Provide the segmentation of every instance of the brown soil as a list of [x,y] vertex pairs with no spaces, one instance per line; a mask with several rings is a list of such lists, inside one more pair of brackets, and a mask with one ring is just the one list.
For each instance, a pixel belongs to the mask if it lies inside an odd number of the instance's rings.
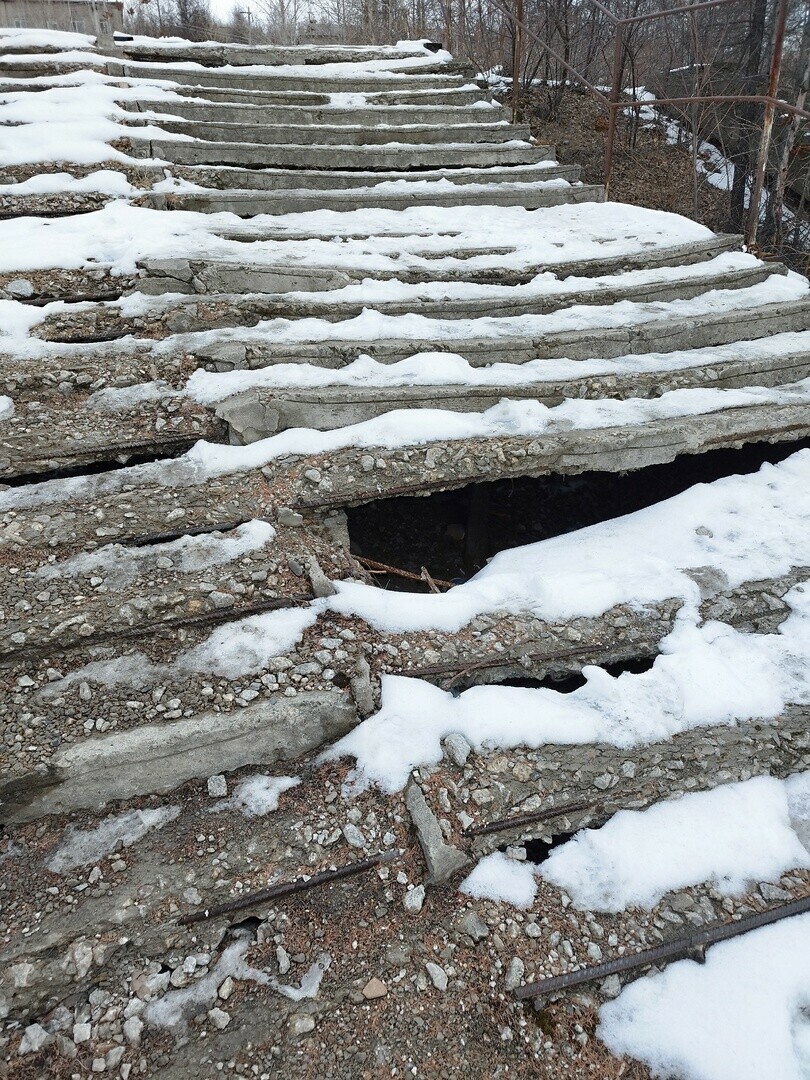
[[[668,145],[660,129],[639,125],[634,134],[632,121],[621,117],[617,126],[610,194],[612,200],[680,214],[697,221],[716,231],[728,231],[728,194],[715,188],[699,177],[697,185],[697,212],[693,201],[694,175],[688,148]],[[606,112],[592,97],[577,89],[568,89],[554,118],[550,117],[548,90],[540,87],[530,91],[523,106],[522,119],[530,123],[533,135],[543,142],[555,145],[559,163],[581,165],[581,180],[587,183],[603,183],[606,139]]]

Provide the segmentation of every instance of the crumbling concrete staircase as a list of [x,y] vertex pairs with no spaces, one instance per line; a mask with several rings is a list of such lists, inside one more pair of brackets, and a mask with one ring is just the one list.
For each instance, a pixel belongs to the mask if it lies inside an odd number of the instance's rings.
[[[4,392],[14,404],[0,424],[0,516],[4,618],[0,625],[6,760],[0,796],[6,820],[18,823],[117,801],[166,792],[213,773],[306,759],[377,709],[382,675],[404,674],[457,688],[519,676],[563,678],[585,666],[654,656],[681,608],[676,596],[638,610],[621,602],[599,617],[550,621],[529,611],[475,616],[459,630],[385,630],[336,603],[333,581],[373,581],[349,550],[344,509],[386,497],[424,494],[502,478],[635,470],[692,453],[810,437],[810,308],[805,281],[740,251],[740,240],[655,214],[602,205],[603,192],[505,118],[472,72],[429,45],[402,49],[256,49],[137,41],[111,54],[9,53],[0,60],[0,90],[38,92],[89,67],[127,89],[118,169],[139,189],[128,201],[135,263],[100,256],[97,242],[120,205],[91,185],[96,165],[33,161],[2,169],[9,186],[61,171],[87,180],[86,189],[2,195],[9,231],[33,210],[49,215],[54,261],[1,272],[0,291],[27,329],[0,340]],[[591,773],[621,778],[616,797],[563,818],[566,830],[675,791],[686,758],[689,787],[712,786],[722,759],[725,778],[808,767],[806,711],[796,707],[779,728],[751,724],[700,734],[632,750],[546,747],[545,797],[563,799]],[[784,595],[807,571],[794,566],[787,575],[730,586],[719,577],[701,579],[704,615],[763,632],[778,626]],[[99,966],[59,968],[57,957],[80,932],[75,915],[48,939],[42,979],[10,978],[3,991],[14,1015],[30,1017],[99,976]],[[522,808],[532,785],[523,783],[478,806],[482,819]],[[77,220],[86,224],[84,253],[65,268],[58,243]],[[536,417],[489,419],[480,415],[504,399],[536,405]],[[268,612],[299,613],[287,636],[268,643]],[[436,378],[437,354],[455,358],[456,373]],[[428,430],[419,423],[426,410],[446,410]],[[32,236],[49,224],[43,217],[24,220]],[[13,959],[27,964],[35,952],[23,945]],[[152,238],[137,246],[139,224]]]

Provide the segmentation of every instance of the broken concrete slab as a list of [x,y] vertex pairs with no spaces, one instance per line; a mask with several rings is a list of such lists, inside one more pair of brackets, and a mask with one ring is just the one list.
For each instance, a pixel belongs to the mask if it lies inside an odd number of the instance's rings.
[[446,843],[438,820],[430,809],[421,788],[413,778],[405,789],[405,803],[412,820],[428,869],[427,885],[443,885],[470,863],[469,857],[452,845]]
[[5,820],[18,822],[82,807],[93,807],[139,794],[169,792],[190,778],[204,778],[216,771],[226,772],[246,766],[294,760],[345,734],[357,721],[357,712],[348,695],[313,693],[299,695],[294,699],[258,700],[227,721],[217,712],[88,739],[55,755],[44,787],[30,790],[27,797],[19,784],[13,792],[0,790]]

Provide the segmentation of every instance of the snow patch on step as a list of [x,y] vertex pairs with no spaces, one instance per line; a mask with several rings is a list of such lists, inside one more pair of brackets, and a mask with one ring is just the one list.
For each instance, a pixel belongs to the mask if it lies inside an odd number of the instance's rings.
[[593,911],[620,912],[631,906],[650,910],[669,892],[706,881],[726,896],[742,895],[754,881],[774,882],[789,869],[810,867],[810,854],[794,830],[794,822],[810,809],[810,772],[782,781],[765,776],[663,801],[641,811],[621,810],[599,829],[585,829],[565,844],[555,849],[538,869],[541,876],[567,892],[577,907]]
[[810,914],[803,914],[716,945],[708,951],[704,966],[686,959],[628,985],[617,999],[602,1006],[597,1034],[615,1055],[630,1055],[645,1062],[657,1075],[676,1076],[682,1080],[805,1080],[810,1074],[810,1022],[806,1013],[810,1003]]

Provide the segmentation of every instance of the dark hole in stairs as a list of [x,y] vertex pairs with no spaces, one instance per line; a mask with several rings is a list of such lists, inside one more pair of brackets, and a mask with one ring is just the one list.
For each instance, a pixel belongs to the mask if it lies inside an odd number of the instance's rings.
[[[347,510],[348,526],[354,554],[419,576],[423,566],[434,579],[460,583],[469,578],[499,551],[540,541],[648,507],[698,484],[712,482],[724,476],[756,472],[764,462],[776,463],[810,444],[810,439],[776,444],[755,443],[736,450],[718,450],[696,455],[685,455],[668,464],[652,466],[629,473],[587,472],[576,475],[553,475],[502,480],[470,485],[453,491],[440,491],[424,497],[404,497],[375,501]],[[427,592],[428,584],[380,572],[373,577],[380,587],[397,590]]]
[[[575,833],[562,832],[551,835],[550,839],[537,838],[524,841],[522,845],[526,852],[527,861],[536,865],[542,864],[556,847],[563,845],[573,837]],[[506,845],[499,850],[506,851]]]
[[[550,689],[560,693],[571,693],[585,685],[586,680],[581,672],[573,672],[563,675],[548,675],[542,679],[529,677],[512,677],[497,681],[497,685],[534,689]],[[623,673],[641,674],[651,669],[655,660],[654,657],[636,657],[613,663],[599,665],[614,678]]]

